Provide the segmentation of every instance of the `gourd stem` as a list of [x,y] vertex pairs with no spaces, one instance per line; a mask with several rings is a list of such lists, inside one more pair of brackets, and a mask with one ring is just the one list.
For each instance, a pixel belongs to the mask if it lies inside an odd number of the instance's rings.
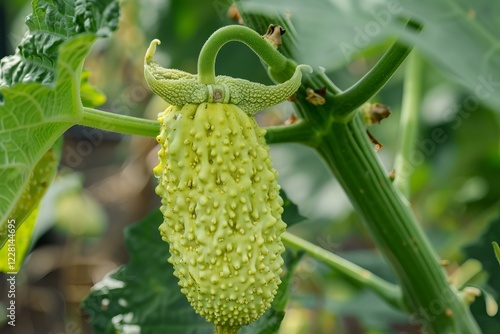
[[286,231],[281,237],[283,242],[287,245],[303,250],[312,257],[326,264],[344,275],[349,279],[370,289],[389,304],[400,310],[407,310],[406,306],[403,301],[402,292],[399,287],[386,281],[381,278],[349,261],[342,258],[322,248],[292,234]]
[[284,70],[287,66],[288,62],[286,58],[280,53],[266,40],[252,29],[242,26],[231,25],[219,29],[212,34],[202,47],[198,61],[198,70],[199,82],[203,84],[215,84],[215,63],[217,55],[222,46],[231,41],[238,41],[243,43],[250,47],[270,68],[274,72],[278,72]]
[[83,117],[77,124],[114,132],[133,135],[137,135],[155,138],[160,132],[160,124],[156,121],[150,120],[124,115],[116,114],[92,108],[84,107],[83,110]]

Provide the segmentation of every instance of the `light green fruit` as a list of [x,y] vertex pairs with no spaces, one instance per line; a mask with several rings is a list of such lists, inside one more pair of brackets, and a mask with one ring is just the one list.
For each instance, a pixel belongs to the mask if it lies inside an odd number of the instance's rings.
[[[268,148],[264,139],[265,131],[259,128],[251,115],[287,99],[299,88],[303,70],[312,71],[308,65],[298,65],[290,78],[282,83],[268,86],[240,79],[218,76],[203,84],[199,76],[173,69],[163,68],[152,59],[160,40],[152,40],[144,58],[145,79],[152,91],[173,106],[159,115],[161,132],[157,139],[161,146],[159,153],[160,164],[153,170],[159,179],[158,193],[162,198],[162,211],[165,219],[160,229],[163,240],[170,244],[170,260],[182,291],[197,312],[215,325],[217,334],[234,334],[243,326],[256,320],[270,307],[279,285],[284,247],[280,238],[287,225],[281,220],[283,201],[280,197],[276,171],[272,167]],[[284,58],[284,66],[291,63]],[[274,57],[275,62],[282,58]]]
[[277,173],[272,167],[268,148],[264,139],[265,131],[258,127],[255,120],[235,105],[218,103],[201,103],[169,108],[159,115],[161,132],[157,139],[161,146],[159,153],[160,164],[153,170],[160,180],[156,190],[162,199],[162,211],[165,219],[160,229],[163,240],[169,243],[172,263],[182,291],[197,312],[215,325],[217,333],[236,333],[240,327],[256,320],[269,308],[278,288],[283,262],[281,255],[285,250],[280,238],[287,225],[281,219],[283,201],[278,194]]

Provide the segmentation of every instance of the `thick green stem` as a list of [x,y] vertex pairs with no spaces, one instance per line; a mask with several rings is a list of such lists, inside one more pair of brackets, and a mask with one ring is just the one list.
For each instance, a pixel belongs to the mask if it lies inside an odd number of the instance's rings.
[[289,65],[289,61],[280,53],[267,41],[260,35],[253,30],[243,26],[232,25],[221,28],[214,32],[205,43],[200,53],[198,61],[198,74],[200,83],[207,84],[215,84],[215,63],[217,55],[222,46],[231,41],[238,41],[243,43],[250,47],[269,67],[269,71],[277,73],[286,69]]
[[395,166],[395,170],[396,176],[394,181],[396,185],[405,197],[409,198],[410,191],[409,183],[412,172],[415,168],[411,163],[411,155],[415,149],[415,143],[417,135],[419,120],[419,112],[421,96],[422,66],[422,61],[419,55],[414,51],[410,56],[406,65],[402,106],[399,130],[400,134],[399,148],[396,155]]
[[152,137],[156,137],[160,131],[160,126],[158,122],[150,120],[134,117],[107,112],[91,108],[84,107],[84,112],[82,120],[77,124],[92,127],[104,130],[126,134]]
[[363,117],[359,114],[347,123],[333,121],[328,125],[329,131],[317,148],[319,152],[345,190],[355,209],[362,219],[380,250],[390,262],[398,277],[403,290],[406,302],[412,312],[411,319],[413,323],[421,325],[424,331],[432,333],[481,333],[465,302],[461,300],[456,290],[450,285],[434,251],[417,222],[413,214],[385,172],[367,138]]
[[349,279],[366,287],[374,292],[388,303],[398,309],[405,311],[406,307],[403,302],[401,290],[396,286],[386,281],[366,270],[326,250],[292,234],[285,232],[282,236],[282,240],[286,245],[298,248],[304,251],[312,257],[323,262],[343,274]]

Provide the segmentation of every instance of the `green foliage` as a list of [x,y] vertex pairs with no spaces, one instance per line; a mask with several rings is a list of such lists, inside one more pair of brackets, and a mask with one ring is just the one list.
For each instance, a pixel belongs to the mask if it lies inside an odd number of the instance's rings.
[[[15,228],[18,229],[24,220],[30,216],[32,229],[33,228],[36,217],[31,214],[33,210],[44,194],[52,180],[56,172],[60,155],[57,149],[51,149],[46,152],[38,162],[29,177],[28,184],[24,189],[19,201],[17,202],[10,215],[9,220],[14,222]],[[8,237],[6,232],[7,224],[0,225],[0,248],[3,247]],[[22,257],[17,258],[20,265]],[[27,236],[29,242],[29,234],[23,234]],[[17,244],[18,248],[21,245]],[[26,233],[27,229],[23,232]]]
[[[491,14],[500,11],[500,3],[483,0],[469,3],[462,0],[438,1],[380,1],[348,2],[320,0],[309,2],[294,0],[240,0],[247,13],[262,13],[273,18],[260,25],[257,31],[262,34],[278,13],[286,13],[294,25],[283,38],[282,53],[293,56],[294,60],[336,71],[332,76],[343,87],[364,73],[380,50],[397,34],[409,45],[415,44],[425,60],[423,99],[432,101],[431,89],[443,84],[443,72],[451,80],[444,85],[452,91],[455,108],[442,121],[422,125],[423,141],[414,143],[425,155],[415,167],[410,199],[431,240],[454,263],[459,245],[482,232],[483,225],[473,226],[474,216],[497,203],[499,190],[498,173],[497,116],[483,104],[500,109],[498,39],[498,20]],[[36,205],[55,171],[59,157],[46,159],[58,137],[72,125],[81,121],[84,113],[82,106],[91,107],[104,103],[105,97],[88,83],[89,72],[82,71],[82,63],[96,37],[107,36],[117,25],[118,6],[116,1],[81,0],[75,1],[35,1],[34,14],[26,21],[30,29],[14,56],[4,58],[0,64],[0,187],[3,191],[0,201],[0,231],[6,218],[16,218],[19,224],[28,217],[16,234],[20,239],[18,258],[26,251],[37,214]],[[162,219],[158,212],[127,230],[127,245],[132,260],[96,286],[84,303],[96,333],[131,333],[140,325],[142,333],[212,333],[211,326],[196,315],[180,292],[167,260],[169,247],[161,242],[157,229]],[[329,322],[357,313],[357,321],[371,328],[388,328],[396,321],[408,322],[406,318],[378,306],[379,296],[360,293],[348,300],[332,302],[331,294],[344,295],[340,276],[325,279],[324,272],[314,271],[315,277],[307,279],[311,291],[289,291],[293,269],[299,257],[286,252],[287,272],[273,305],[258,321],[242,329],[242,333],[277,333],[284,315],[284,308],[290,295],[301,301],[300,310],[319,308],[316,293],[325,291]],[[156,23],[157,30],[150,38],[162,38],[173,67],[194,72],[199,49],[211,32],[221,25],[220,18],[210,15],[222,3],[189,0],[168,2],[146,1],[140,10],[152,32]],[[466,256],[478,259],[489,274],[488,284],[480,287],[487,293],[472,305],[472,311],[486,334],[493,334],[500,325],[498,316],[492,317],[485,315],[493,297],[498,303],[500,250],[498,246],[500,221],[495,220],[476,245],[468,247]],[[373,170],[384,171],[372,159],[351,178],[359,181],[359,187],[343,184],[349,194],[366,193],[360,202],[373,206],[373,216],[366,207],[355,205],[357,211],[370,219],[377,215],[388,217],[382,225],[385,235],[375,241],[380,251],[387,252],[387,245],[398,240],[403,243],[386,257],[390,262],[405,252],[406,241],[388,222],[397,212],[387,205],[380,205],[379,197],[364,192],[369,181],[378,181],[374,189],[384,192],[390,185],[379,186],[386,178],[386,173],[372,174]],[[368,247],[353,215],[346,214],[352,208],[348,207],[311,224],[297,226],[294,232],[304,230],[328,251],[341,247]],[[256,77],[264,81],[257,57],[247,57],[245,46],[233,46],[222,51],[218,64],[223,73],[230,68],[241,78]],[[298,185],[294,189],[306,193],[304,201],[321,202],[332,208],[342,194],[326,197],[324,178],[309,189],[304,186],[297,165],[306,165],[300,153],[292,147],[288,149],[295,158],[290,179]],[[351,159],[348,152],[341,152],[336,159],[331,159],[330,168],[340,180],[359,165],[371,153]],[[435,284],[418,284],[428,271],[412,272],[406,269],[405,283],[435,302]],[[388,119],[379,130],[387,146],[379,155],[390,170],[388,159],[398,125],[391,126]],[[395,80],[377,98],[393,107],[397,116],[400,82]],[[375,273],[388,266],[377,264],[364,254],[353,260],[352,253],[341,248],[341,254]],[[312,118],[328,115],[327,108],[310,108],[299,92],[296,104]],[[302,220],[295,205],[284,198],[289,205],[282,219],[290,226]],[[445,132],[446,142],[433,143],[432,154],[421,149],[436,129]],[[423,24],[425,29],[419,34],[401,29],[407,17]],[[306,87],[321,87],[326,82],[313,75],[307,76]],[[105,113],[95,111],[93,126],[107,126]],[[145,120],[129,119],[129,127],[145,130]],[[421,263],[422,256],[417,261],[396,263],[396,269]],[[355,128],[349,131],[366,143],[365,132]],[[350,143],[342,142],[331,146],[328,151],[345,149]],[[310,136],[317,129],[306,123],[311,132],[296,131],[294,135]],[[109,77],[123,79],[108,66],[103,66]],[[295,139],[289,131],[281,136],[283,143]],[[470,91],[461,95],[454,83],[460,83]],[[453,310],[455,317],[467,323],[468,317]],[[338,70],[341,66],[367,55],[344,70]],[[125,126],[117,123],[107,129],[122,131]],[[157,127],[136,134],[156,134]],[[427,325],[421,314],[416,314],[417,322]],[[429,251],[431,247],[425,243],[418,253]],[[406,227],[407,219],[399,219],[398,226]],[[6,259],[6,247],[0,251],[0,258]],[[112,85],[121,95],[124,86]],[[330,129],[324,127],[321,134],[327,136]],[[469,106],[478,103],[471,114]],[[128,32],[129,39],[139,35]]]
[[[492,106],[500,107],[500,95],[497,91],[500,87],[500,59],[497,47],[499,41],[497,32],[499,28],[498,20],[492,13],[500,12],[500,2],[482,0],[471,3],[463,0],[443,1],[424,0],[420,1],[396,0],[353,2],[318,0],[307,2],[299,0],[280,0],[270,2],[266,0],[244,0],[239,2],[245,12],[272,15],[288,13],[292,22],[300,32],[294,36],[300,46],[293,51],[297,62],[320,66],[330,69],[338,68],[348,63],[374,45],[386,42],[388,38],[399,35],[410,45],[414,45],[428,59],[451,78],[468,88],[474,97]],[[423,31],[419,34],[401,28],[409,17],[424,26]]]
[[[57,72],[61,65],[58,61],[59,54],[65,55],[59,49],[61,45],[84,35],[96,37],[107,37],[117,28],[119,12],[118,2],[111,0],[104,1],[92,0],[79,1],[75,2],[66,0],[56,4],[51,1],[33,0],[33,13],[28,16],[25,22],[29,30],[19,44],[15,55],[2,58],[0,76],[0,86],[11,86],[23,82],[36,82],[53,86],[56,82]],[[79,44],[82,48],[80,52],[72,54],[72,58],[62,62],[63,66],[68,64],[67,72],[74,71],[74,75],[81,76],[79,71],[75,71],[87,52],[91,42]]]
[[[35,167],[29,178],[28,183],[11,213],[5,224],[0,225],[0,259],[4,259],[0,263],[0,272],[17,272],[21,266],[31,244],[31,237],[33,233],[38,214],[39,202],[45,193],[53,179],[57,170],[60,157],[60,147],[61,141],[59,140],[54,146],[45,153]],[[15,247],[15,263],[13,268],[7,260],[9,251],[9,247]],[[13,236],[10,231],[12,224],[16,231]]]
[[[54,166],[44,163],[37,165],[44,155],[67,129],[82,118],[82,102],[80,96],[80,89],[83,62],[97,36],[106,36],[116,29],[119,15],[118,2],[113,0],[103,1],[79,1],[75,3],[68,0],[56,4],[51,1],[33,1],[33,13],[26,20],[29,30],[20,43],[15,55],[4,58],[0,63],[0,92],[2,99],[0,106],[0,149],[6,153],[0,156],[0,187],[3,191],[0,201],[0,228],[4,229],[7,219],[16,219],[18,226],[22,223],[23,212],[15,217],[11,215],[16,205],[25,207],[25,213],[29,213],[42,195],[50,180],[34,179],[30,181],[31,174],[37,177],[38,172]],[[29,202],[16,204],[29,186],[29,192],[37,194],[37,198],[32,198]],[[85,83],[86,101],[99,102],[95,92]]]

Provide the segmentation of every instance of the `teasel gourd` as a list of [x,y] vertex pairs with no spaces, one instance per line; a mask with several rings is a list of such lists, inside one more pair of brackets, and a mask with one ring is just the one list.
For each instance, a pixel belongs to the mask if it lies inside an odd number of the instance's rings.
[[296,91],[300,84],[302,70],[308,66],[298,65],[292,78],[281,84],[270,86],[218,75],[213,86],[199,83],[197,76],[182,71],[162,68],[152,59],[159,40],[153,40],[145,56],[145,78],[151,90],[171,105],[157,117],[162,127],[156,141],[160,144],[159,163],[153,170],[158,179],[157,193],[161,198],[164,221],[159,228],[163,240],[169,243],[171,257],[167,260],[172,264],[181,289],[196,312],[215,325],[216,333],[237,333],[240,328],[258,319],[270,306],[279,286],[283,263],[282,254],[285,249],[281,241],[281,235],[287,226],[281,219],[283,201],[279,194],[278,175],[273,167],[264,136],[266,132],[258,126],[252,115],[256,112],[285,100]]

